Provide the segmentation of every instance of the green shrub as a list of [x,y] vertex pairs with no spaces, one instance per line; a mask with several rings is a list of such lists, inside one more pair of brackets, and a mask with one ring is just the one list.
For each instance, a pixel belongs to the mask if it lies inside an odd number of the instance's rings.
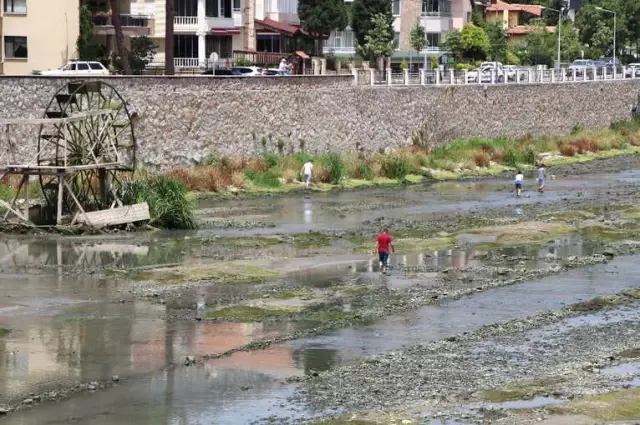
[[399,180],[403,180],[411,171],[412,167],[410,160],[406,158],[398,156],[394,156],[396,157],[391,157],[386,160],[383,167],[383,171],[386,177],[393,179]]
[[528,147],[523,154],[523,163],[532,165],[536,163],[536,154],[534,150],[532,148]]
[[8,201],[12,200],[15,195],[15,191],[11,186],[6,184],[0,183],[0,199],[3,200]]
[[357,179],[374,180],[375,176],[373,172],[369,166],[363,161],[360,161],[357,165],[355,171],[355,172],[353,177]]
[[187,188],[173,177],[163,176],[158,176],[153,178],[129,181],[124,184],[121,198],[125,204],[133,204],[143,202],[147,202],[149,206],[152,224],[163,228],[174,229],[196,229],[195,210],[195,201],[188,196]]
[[329,179],[331,184],[339,184],[344,178],[346,173],[346,169],[345,165],[341,159],[338,154],[332,153],[323,158],[323,163],[327,168],[329,172]]
[[456,67],[457,71],[461,71],[461,72],[465,70],[470,71],[476,68],[474,64],[466,63],[460,63],[456,65]]
[[572,128],[570,133],[571,135],[575,135],[579,133],[579,132],[583,130],[583,128],[581,125],[577,124],[575,124]]
[[264,159],[267,166],[267,168],[271,168],[279,166],[281,161],[281,157],[275,154],[271,153],[265,153],[264,155]]
[[294,159],[298,162],[302,164],[306,163],[307,161],[311,159],[310,155],[307,154],[303,152],[298,152],[293,155]]
[[506,165],[512,167],[516,167],[518,163],[518,159],[517,156],[513,150],[508,150],[505,155],[505,159],[504,161]]
[[279,176],[272,170],[268,170],[264,172],[260,172],[252,170],[246,170],[245,174],[251,181],[255,186],[263,187],[268,188],[276,188],[281,186],[281,182]]

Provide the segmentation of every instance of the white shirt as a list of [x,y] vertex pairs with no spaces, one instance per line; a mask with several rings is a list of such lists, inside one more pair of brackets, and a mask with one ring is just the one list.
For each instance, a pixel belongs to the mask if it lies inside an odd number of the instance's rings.
[[303,174],[307,175],[311,175],[313,164],[310,162],[306,162],[303,166]]
[[518,182],[522,182],[524,177],[523,174],[517,174],[515,178],[515,181]]

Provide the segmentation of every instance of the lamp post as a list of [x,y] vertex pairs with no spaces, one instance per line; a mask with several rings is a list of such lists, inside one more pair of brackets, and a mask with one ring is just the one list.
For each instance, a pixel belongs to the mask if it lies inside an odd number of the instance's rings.
[[561,54],[561,37],[562,19],[565,8],[563,6],[560,10],[542,6],[541,7],[542,9],[554,11],[559,14],[558,24],[557,47],[557,60],[556,67],[558,71],[560,70]]
[[604,12],[613,14],[614,21],[613,26],[613,62],[614,76],[617,65],[616,64],[616,12],[612,10],[605,9],[601,7],[596,6],[595,9]]

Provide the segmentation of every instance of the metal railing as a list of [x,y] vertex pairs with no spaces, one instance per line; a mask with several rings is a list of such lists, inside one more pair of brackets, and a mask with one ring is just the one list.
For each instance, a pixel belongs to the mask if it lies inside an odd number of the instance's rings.
[[178,68],[198,68],[199,66],[199,60],[196,56],[196,58],[174,58],[174,66]]
[[614,73],[612,69],[596,68],[584,70],[550,69],[537,69],[533,68],[499,72],[494,70],[490,72],[442,70],[399,71],[388,69],[382,72],[372,69],[368,70],[369,75],[364,75],[366,71],[358,71],[358,84],[373,85],[401,86],[418,85],[460,85],[515,84],[564,83],[574,83],[634,79],[640,79],[640,70],[623,67]]
[[198,24],[198,17],[196,16],[175,16],[174,19],[174,25],[177,26],[197,26]]

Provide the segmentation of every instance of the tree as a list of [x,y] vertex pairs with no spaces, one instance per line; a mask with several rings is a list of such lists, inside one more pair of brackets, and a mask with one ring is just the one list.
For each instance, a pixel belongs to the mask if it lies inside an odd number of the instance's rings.
[[110,5],[112,13],[111,19],[114,27],[116,40],[117,52],[122,61],[123,72],[126,76],[131,74],[131,69],[128,58],[128,53],[124,41],[124,37],[122,27],[120,20],[119,4],[119,0],[110,0]]
[[389,20],[393,21],[392,14],[391,0],[354,0],[352,7],[352,12],[351,27],[355,36],[356,51],[364,57],[366,56],[364,53],[365,38],[373,27],[373,17],[379,14],[388,15]]
[[174,5],[174,0],[166,0],[165,5],[166,22],[165,23],[165,75],[175,75],[174,62],[174,12],[175,14]]
[[503,26],[502,22],[487,23],[484,29],[488,38],[490,45],[490,58],[494,61],[506,62],[506,55],[508,48],[507,34]]
[[594,53],[599,55],[597,56],[602,56],[611,51],[612,51],[612,47],[613,33],[612,29],[602,22],[599,22],[596,29],[595,33],[591,36],[590,46],[593,50],[591,51]]
[[554,33],[550,32],[546,29],[546,24],[541,20],[532,22],[537,28],[526,35],[520,45],[517,53],[522,63],[528,65],[546,65],[553,68],[555,57],[556,38]]
[[[127,52],[132,74],[137,75],[141,74],[148,64],[152,62],[157,50],[157,46],[149,36],[139,36],[131,39],[131,49]],[[117,57],[114,61],[114,65],[117,70],[122,71],[123,69],[122,57]]]
[[364,40],[363,50],[369,57],[377,59],[380,58],[388,57],[394,52],[394,43],[393,20],[392,16],[389,14],[376,14],[372,20],[372,26],[369,31]]
[[456,61],[461,61],[464,55],[464,51],[462,47],[461,35],[460,31],[456,29],[452,29],[445,34],[443,42],[441,43],[441,47],[448,51],[452,53]]
[[324,36],[329,34],[334,30],[343,30],[348,24],[348,18],[347,11],[344,0],[298,0],[298,15],[304,29],[315,39],[317,44],[319,45]]
[[424,26],[423,27],[419,19],[417,19],[415,23],[410,32],[410,41],[411,47],[419,53],[427,47],[426,32]]
[[465,56],[471,58],[475,61],[477,59],[486,59],[490,50],[490,43],[486,33],[482,28],[478,27],[471,23],[467,23],[463,28],[460,35],[461,46]]
[[93,16],[88,6],[83,4],[84,5],[80,5],[79,15],[79,34],[76,42],[77,54],[79,60],[95,60],[99,54],[99,45],[95,42],[93,34]]
[[584,47],[580,41],[578,32],[574,25],[571,21],[565,21],[562,26],[561,39],[561,53],[563,60],[571,62],[580,57],[581,53],[584,49]]
[[[616,43],[618,51],[625,46],[631,38],[635,36],[636,27],[640,25],[633,18],[640,18],[640,11],[636,11],[637,5],[637,0],[592,0],[581,7],[576,16],[576,25],[579,31],[580,39],[583,43],[590,45],[593,50],[592,54],[596,54],[603,49],[604,40],[602,38],[606,32],[601,28],[604,26],[608,27],[610,35],[609,43],[610,47],[608,51],[612,52],[613,36],[613,15],[596,9],[596,7],[600,7],[617,12],[616,19]],[[595,42],[599,47],[594,47]],[[598,33],[596,39],[593,38]]]

